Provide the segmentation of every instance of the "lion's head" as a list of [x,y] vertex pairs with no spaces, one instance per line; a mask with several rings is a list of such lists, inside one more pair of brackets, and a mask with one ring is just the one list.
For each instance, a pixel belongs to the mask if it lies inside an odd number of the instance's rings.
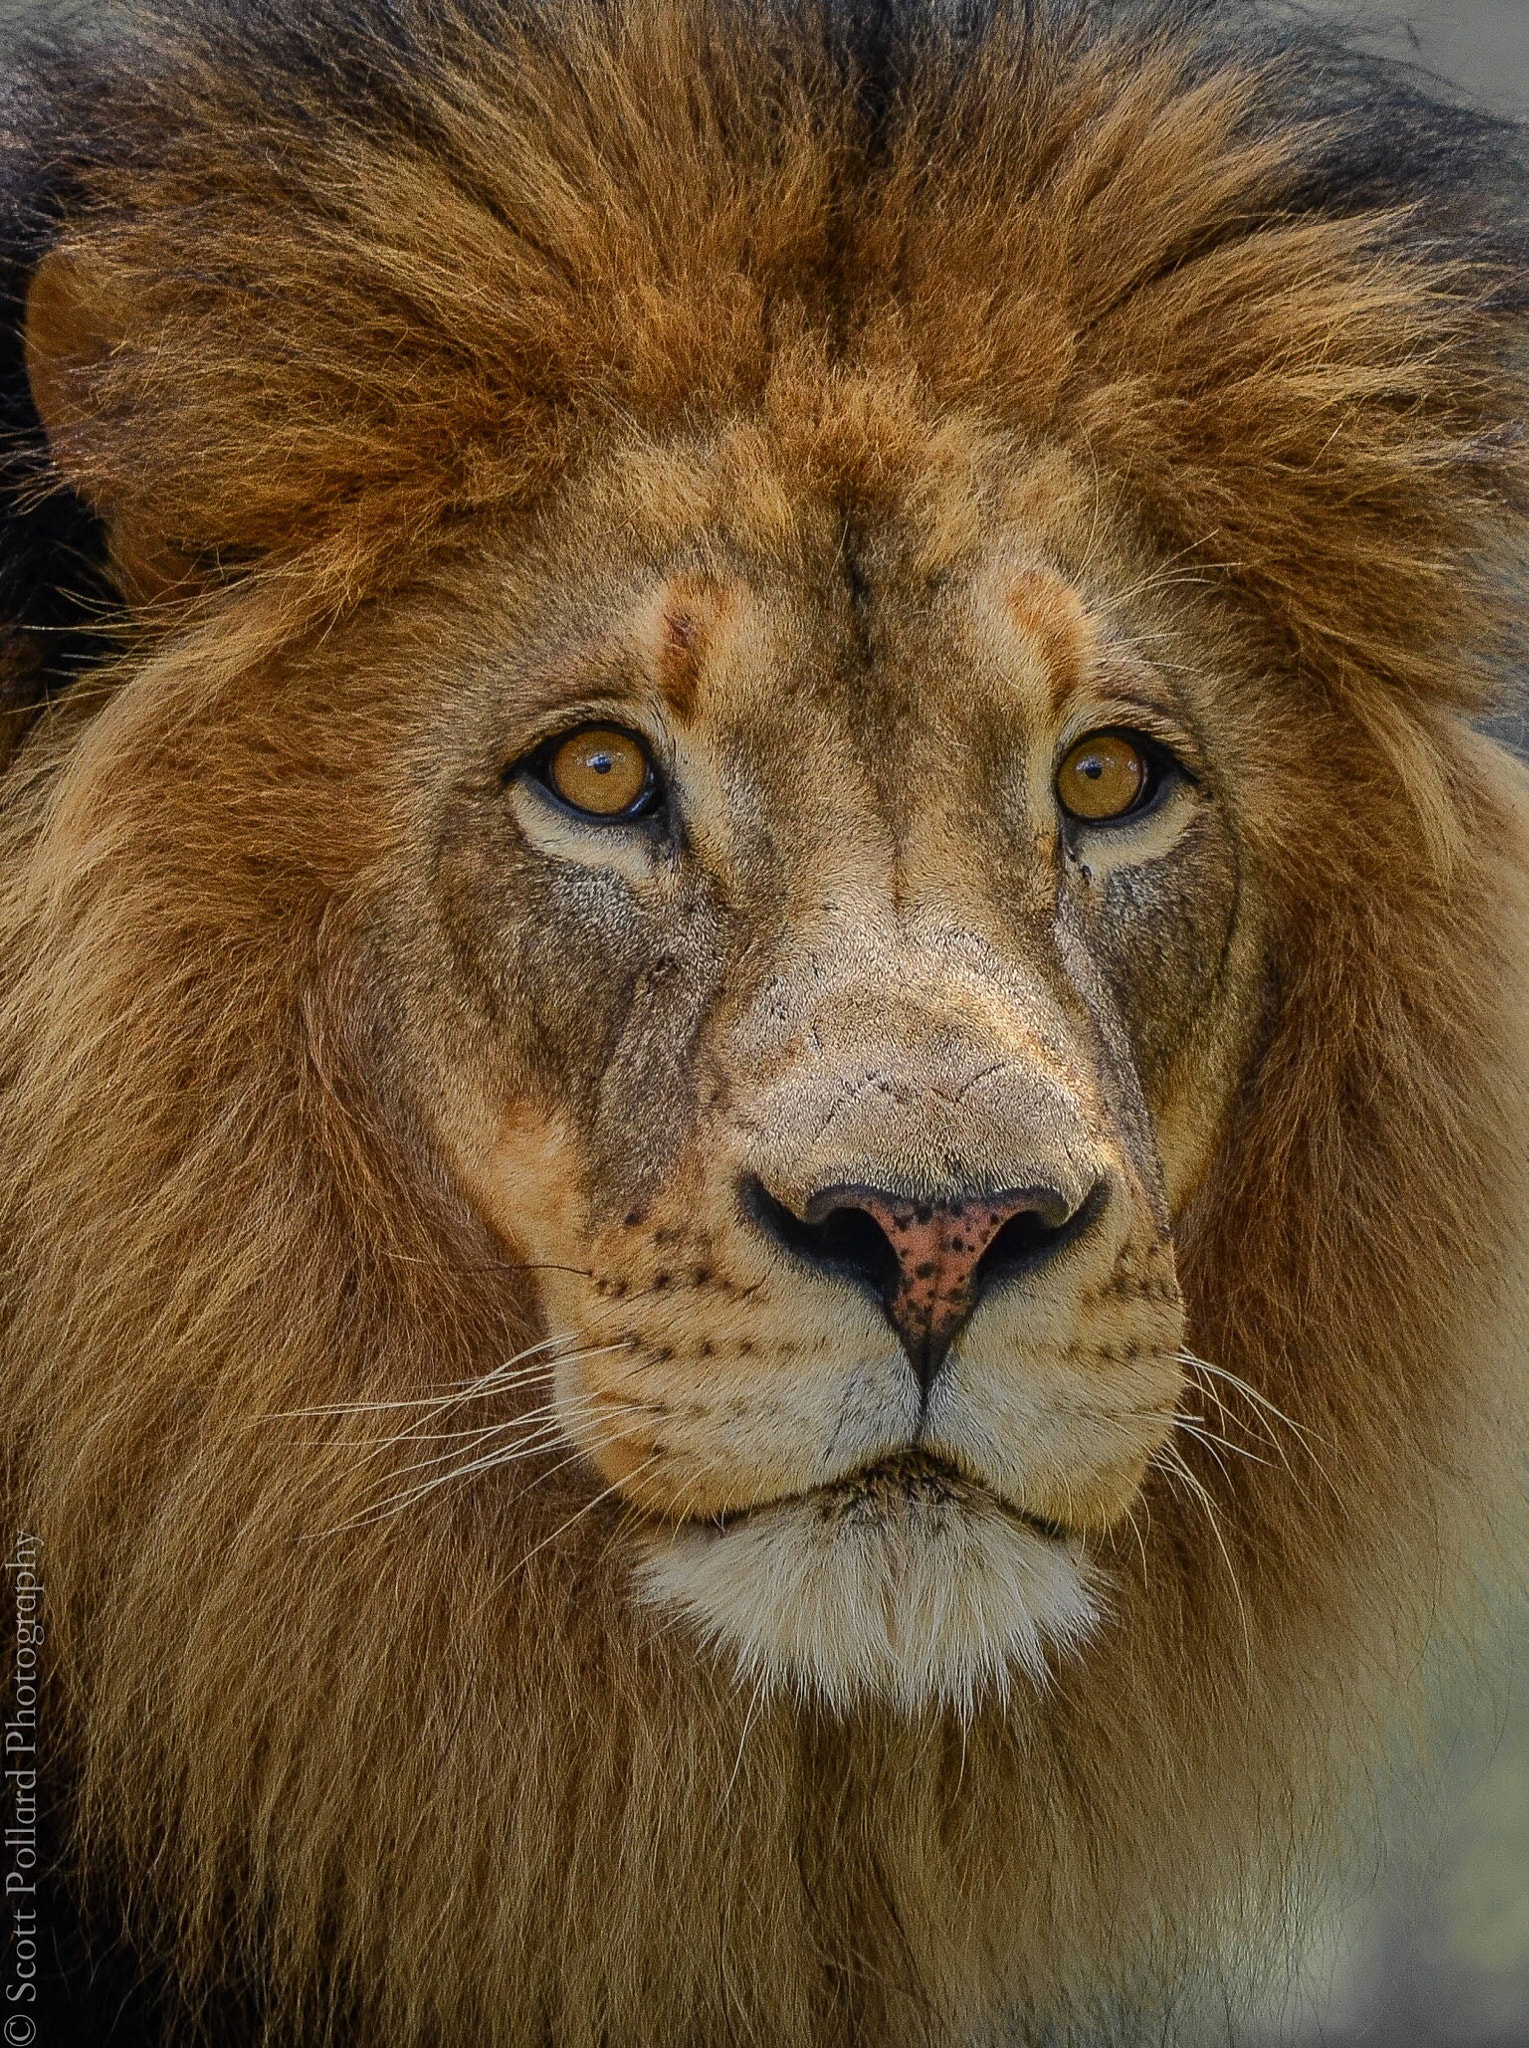
[[0,1186],[9,1511],[45,1544],[61,1773],[85,1877],[125,1904],[133,1939],[196,1983],[242,1984],[284,2040],[937,2042],[1087,2024],[1164,1991],[1246,1911],[1266,1913],[1479,1547],[1523,1318],[1525,820],[1518,771],[1470,729],[1507,655],[1504,561],[1522,478],[1511,138],[1318,33],[1224,6],[829,13],[643,0],[601,11],[436,5],[228,8],[40,66],[13,145],[8,770],[0,792]]

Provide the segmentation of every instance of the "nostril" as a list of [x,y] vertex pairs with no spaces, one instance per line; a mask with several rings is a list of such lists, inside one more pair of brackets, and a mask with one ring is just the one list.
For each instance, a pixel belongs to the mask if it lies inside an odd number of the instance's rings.
[[782,1247],[812,1266],[866,1284],[884,1303],[890,1300],[899,1285],[902,1264],[890,1238],[876,1218],[859,1204],[816,1197],[801,1216],[770,1194],[761,1181],[751,1177],[742,1186],[744,1206],[755,1222]]
[[1059,1190],[1038,1188],[1025,1190],[1017,1199],[1027,1205],[1016,1209],[1000,1226],[975,1264],[972,1280],[973,1302],[1008,1280],[1034,1270],[1086,1232],[1104,1204],[1104,1187],[1101,1181],[1076,1208]]
[[819,1221],[804,1221],[801,1227],[805,1237],[815,1241],[819,1262],[850,1272],[873,1286],[879,1292],[887,1292],[896,1286],[900,1271],[898,1256],[885,1230],[867,1210],[852,1206],[838,1206],[829,1210]]

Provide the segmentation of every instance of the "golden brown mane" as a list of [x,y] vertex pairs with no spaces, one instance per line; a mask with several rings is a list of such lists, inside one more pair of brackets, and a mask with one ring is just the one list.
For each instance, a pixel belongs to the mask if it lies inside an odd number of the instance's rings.
[[[14,600],[12,696],[37,718],[5,777],[0,818],[0,1343],[6,1515],[45,1541],[58,1770],[74,1789],[72,1855],[192,1987],[252,1985],[278,2039],[397,2042],[918,2042],[1085,2028],[1167,1999],[1241,1927],[1267,1932],[1486,1540],[1524,1325],[1523,819],[1512,770],[1468,725],[1500,696],[1522,465],[1511,137],[1327,42],[1227,8],[981,7],[970,25],[668,0],[564,10],[336,3],[185,12],[116,51],[43,63],[18,153],[15,275],[60,237],[118,323],[108,368],[65,382],[67,503],[47,459],[17,443],[7,532],[54,592],[112,571],[155,536],[170,593],[108,615],[117,643],[39,711],[57,619]],[[1159,567],[1163,619],[1189,608],[1229,651],[1233,719],[1269,793],[1245,826],[1269,929],[1260,1047],[1210,1175],[1177,1228],[1194,1352],[1258,1390],[1227,1422],[1266,1462],[1184,1448],[1211,1508],[1161,1479],[1110,1560],[1119,1591],[1098,1643],[1022,1715],[906,1722],[871,1708],[839,1719],[748,1696],[626,1591],[616,1530],[571,1468],[512,1501],[444,1494],[416,1518],[365,1519],[367,1415],[299,1419],[324,1404],[396,1401],[462,1380],[535,1339],[526,1296],[410,1121],[389,1063],[390,992],[367,970],[383,892],[389,698],[364,661],[325,652],[381,645],[422,587],[469,576],[479,531],[526,537],[570,484],[628,456],[671,495],[699,487],[682,450],[759,425],[807,472],[893,492],[956,416],[1086,464],[1108,521]]]

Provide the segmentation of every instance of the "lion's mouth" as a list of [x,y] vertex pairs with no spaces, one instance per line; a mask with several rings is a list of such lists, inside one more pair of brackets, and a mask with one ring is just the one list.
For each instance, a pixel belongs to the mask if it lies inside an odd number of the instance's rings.
[[874,1699],[910,1715],[940,1705],[967,1717],[983,1699],[1003,1699],[1020,1680],[1044,1689],[1056,1659],[1074,1654],[1095,1629],[1105,1604],[1082,1540],[1051,1520],[1018,1510],[981,1480],[924,1451],[909,1450],[874,1462],[823,1486],[761,1503],[740,1513],[651,1532],[637,1567],[642,1597],[687,1616],[703,1640],[732,1657],[744,1686],[792,1693],[842,1711]]
[[716,1517],[711,1525],[725,1531],[771,1511],[792,1506],[814,1509],[825,1525],[845,1528],[887,1526],[916,1520],[926,1523],[966,1513],[975,1507],[1002,1512],[1005,1517],[1052,1544],[1071,1543],[1073,1533],[1062,1524],[1022,1508],[946,1460],[922,1450],[906,1450],[889,1456],[820,1486],[750,1504]]

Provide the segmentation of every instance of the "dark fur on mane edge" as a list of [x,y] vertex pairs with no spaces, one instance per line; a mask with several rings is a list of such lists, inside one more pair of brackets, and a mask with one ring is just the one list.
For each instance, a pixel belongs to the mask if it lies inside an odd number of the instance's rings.
[[[1522,541],[1526,194],[1519,133],[1295,12],[1209,1],[862,8],[656,0],[563,9],[460,0],[167,6],[118,40],[34,49],[14,91],[4,144],[0,710],[25,737],[0,788],[0,1397],[6,1513],[47,1540],[54,1725],[70,1855],[220,2042],[242,1998],[283,2043],[660,2044],[937,2042],[955,1996],[925,1944],[1020,1955],[1015,2040],[1130,2038],[1231,1945],[1299,1916],[1288,1889],[1341,1830],[1342,1794],[1486,1543],[1511,1442],[1501,1343],[1484,1340],[1523,1227],[1523,1055],[1501,1013],[1522,856],[1468,721],[1505,700],[1519,638],[1505,570]],[[292,680],[335,620],[359,618],[486,521],[528,521],[626,431],[659,441],[773,405],[826,471],[852,464],[807,401],[844,368],[1084,456],[1155,555],[1189,574],[1260,684],[1258,735],[1290,798],[1253,850],[1268,896],[1270,966],[1260,1056],[1181,1248],[1196,1351],[1235,1359],[1296,1431],[1236,1488],[1205,1460],[1227,1571],[1175,1495],[1152,1498],[1151,1551],[1112,1560],[1125,1591],[1102,1684],[1064,1675],[1022,1726],[751,1712],[690,1649],[618,1600],[593,1525],[507,1580],[488,1516],[356,1529],[310,1575],[312,1516],[334,1523],[344,1442],[294,1458],[254,1425],[328,1395],[464,1379],[524,1336],[524,1302],[387,1097],[385,997],[367,981],[363,907],[324,885],[361,803],[345,780],[345,707],[328,722]],[[51,468],[15,329],[30,267],[59,233],[90,247],[129,315],[68,489]],[[95,498],[128,503],[188,564],[186,601],[131,608],[113,588]],[[526,1639],[549,1610],[568,1617],[536,1669],[508,1654],[481,1683],[482,1642]],[[220,866],[220,812],[245,775],[255,852]],[[555,1530],[569,1499],[548,1488],[511,1536]],[[239,685],[289,657],[269,710]]]

